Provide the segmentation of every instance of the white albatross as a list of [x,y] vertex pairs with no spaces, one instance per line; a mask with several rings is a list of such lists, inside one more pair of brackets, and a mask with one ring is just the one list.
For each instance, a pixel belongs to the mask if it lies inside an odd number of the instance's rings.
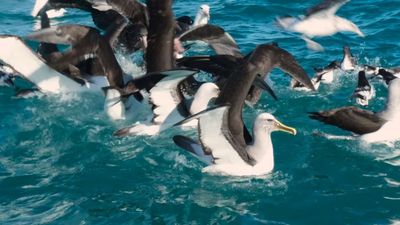
[[296,135],[296,129],[285,126],[268,113],[263,113],[256,117],[253,128],[253,137],[248,131],[243,122],[242,114],[245,101],[254,81],[258,74],[267,75],[273,68],[277,67],[284,71],[297,80],[303,83],[310,89],[314,89],[312,84],[306,73],[290,53],[280,48],[275,43],[258,45],[242,64],[242,65],[232,73],[223,87],[219,96],[215,102],[218,107],[204,111],[186,119],[175,125],[179,125],[194,119],[199,119],[198,133],[204,153],[190,147],[194,146],[196,142],[190,141],[186,142],[187,138],[180,138],[184,140],[181,142],[177,136],[174,140],[178,145],[194,153],[199,152],[199,155],[212,155],[212,164],[204,169],[203,172],[220,173],[235,176],[255,176],[267,174],[272,170],[274,166],[273,149],[270,134],[274,130],[282,130]]
[[271,113],[262,113],[258,115],[254,121],[253,130],[253,142],[249,145],[240,147],[235,143],[234,139],[231,135],[229,128],[229,121],[228,117],[230,106],[221,106],[202,112],[179,123],[182,124],[196,118],[199,120],[199,136],[201,145],[186,137],[180,136],[175,136],[174,141],[177,145],[185,149],[199,157],[199,159],[209,165],[201,170],[204,172],[236,176],[260,176],[271,172],[274,167],[274,161],[273,146],[271,136],[272,131],[284,131],[296,135],[296,130],[281,123]]
[[278,17],[277,22],[281,27],[288,31],[295,32],[303,34],[302,38],[307,44],[308,48],[317,51],[322,51],[323,47],[319,44],[311,39],[314,37],[330,36],[335,34],[338,32],[352,32],[357,34],[362,37],[365,36],[361,30],[352,22],[344,18],[335,15],[338,9],[347,2],[350,0],[325,0],[320,3],[312,7],[307,10],[304,16],[296,17],[287,16],[283,17]]

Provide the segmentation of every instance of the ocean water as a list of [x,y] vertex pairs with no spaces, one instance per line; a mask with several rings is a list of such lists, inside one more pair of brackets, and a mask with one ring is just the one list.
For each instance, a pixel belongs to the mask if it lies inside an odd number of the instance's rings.
[[[314,131],[344,135],[348,133],[307,118],[307,112],[354,104],[349,97],[355,88],[357,80],[356,74],[340,74],[333,86],[322,86],[319,92],[305,92],[293,91],[288,88],[290,78],[278,70],[274,70],[268,79],[278,96],[279,102],[264,94],[257,106],[244,108],[244,118],[249,127],[257,112],[271,112],[283,123],[297,128],[299,135],[293,136],[283,133],[273,133],[276,166],[272,173],[263,177],[241,178],[210,175],[200,172],[204,164],[172,143],[172,135],[181,134],[195,136],[196,132],[173,128],[155,137],[132,137],[120,139],[112,137],[112,132],[145,116],[142,111],[123,122],[111,122],[103,111],[103,94],[76,94],[45,96],[23,99],[16,98],[14,89],[0,87],[0,224],[250,224],[400,224],[400,143],[366,145],[354,140],[333,140],[313,135]],[[360,63],[390,67],[400,65],[400,0],[380,0],[350,1],[337,14],[354,21],[367,36],[362,38],[350,33],[315,39],[325,47],[325,52],[314,52],[307,50],[303,41],[280,30],[273,21],[276,16],[289,14],[298,15],[318,1],[251,0],[247,1],[231,0],[200,1],[175,0],[174,11],[176,15],[194,15],[200,3],[208,3],[211,7],[211,23],[221,25],[235,38],[243,52],[250,52],[256,45],[274,41],[293,54],[311,76],[314,68],[324,66],[334,59],[341,60],[343,46],[348,44]],[[2,0],[2,9],[0,13],[0,33],[6,34],[25,35],[32,31],[36,21],[29,15],[34,0]],[[88,14],[75,10],[69,10],[63,18],[54,19],[53,23],[77,23],[91,25],[91,19]],[[380,110],[384,107],[387,91],[379,81],[372,81],[378,93],[367,109]],[[126,70],[131,73],[141,73],[128,59],[120,60]]]

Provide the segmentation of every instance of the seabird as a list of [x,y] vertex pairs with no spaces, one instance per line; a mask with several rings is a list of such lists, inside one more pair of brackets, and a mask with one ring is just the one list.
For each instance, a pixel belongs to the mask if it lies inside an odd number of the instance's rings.
[[[149,91],[149,100],[152,106],[153,115],[150,121],[143,123],[135,124],[132,126],[120,129],[114,133],[115,136],[140,135],[155,135],[183,119],[192,113],[197,113],[207,108],[209,100],[218,96],[219,92],[219,88],[214,84],[210,83],[206,83],[201,86],[200,87],[195,95],[191,105],[187,108],[185,100],[179,86],[184,79],[197,73],[199,71],[187,70],[173,70],[166,76],[165,76],[159,81]],[[149,78],[153,78],[155,76],[146,76]]]
[[210,19],[210,9],[209,5],[205,4],[204,4],[200,6],[195,18],[193,25],[193,27],[196,26],[207,24]]
[[333,125],[345,130],[355,133],[359,139],[368,143],[387,141],[395,141],[400,138],[400,134],[399,130],[400,124],[400,79],[393,76],[385,76],[385,78],[389,83],[388,92],[388,96],[385,109],[379,112],[373,112],[352,106],[343,107],[326,111],[314,112],[309,113],[310,118],[315,119],[327,124]]
[[323,0],[323,1],[307,10],[304,16],[296,17],[298,18],[289,16],[277,18],[278,24],[286,30],[303,34],[302,39],[306,41],[308,47],[313,50],[320,51],[324,48],[319,44],[311,39],[314,37],[331,36],[338,32],[348,31],[353,32],[357,34],[362,37],[364,37],[364,35],[358,27],[352,22],[344,18],[336,16],[335,14],[340,7],[350,0]]
[[332,61],[330,64],[323,68],[316,68],[314,69],[316,73],[317,76],[321,76],[321,82],[326,84],[331,83],[333,82],[335,74],[340,67],[340,63],[337,61]]
[[369,104],[369,100],[371,100],[375,95],[375,90],[373,86],[371,86],[366,77],[365,71],[359,71],[358,76],[358,83],[356,88],[352,96],[352,97],[356,99],[356,103],[362,106],[366,106]]
[[[245,100],[255,78],[259,74],[268,74],[274,67],[278,67],[306,85],[309,89],[314,89],[313,85],[305,72],[299,65],[291,54],[273,44],[258,45],[255,50],[250,54],[246,62],[242,65],[230,76],[215,103],[217,107],[202,112],[186,119],[175,125],[179,125],[194,119],[199,119],[199,137],[205,155],[212,155],[213,164],[206,168],[202,171],[221,173],[236,176],[249,176],[260,175],[268,173],[273,169],[273,156],[272,143],[269,135],[272,131],[280,129],[296,135],[295,129],[285,126],[279,122],[270,113],[263,113],[258,116],[254,123],[253,132],[254,138],[249,134],[243,123],[242,117],[242,113]],[[175,140],[180,146],[186,146],[180,144],[176,137]],[[192,148],[187,150],[194,152]]]
[[296,130],[281,123],[271,113],[262,113],[258,115],[254,121],[253,130],[254,139],[252,143],[242,148],[238,148],[232,135],[229,130],[229,118],[230,106],[225,106],[212,109],[196,116],[199,117],[199,128],[201,145],[194,141],[188,138],[180,136],[175,136],[174,141],[177,145],[189,151],[199,157],[203,162],[207,163],[207,167],[203,168],[203,172],[215,173],[233,176],[257,176],[269,173],[273,170],[274,166],[273,143],[272,145],[271,134],[274,131],[284,131],[296,135]]
[[[334,80],[334,76],[337,70],[340,69],[340,63],[337,61],[332,61],[329,65],[323,68],[314,68],[315,74],[311,80],[316,90],[319,89],[320,84],[323,83],[330,83]],[[291,83],[291,87],[298,90],[304,90],[308,91],[311,90],[307,88],[302,84],[294,79],[292,79]]]
[[343,49],[343,58],[341,64],[341,69],[346,72],[350,72],[355,70],[357,66],[357,63],[355,58],[352,54],[349,47],[348,46],[344,46]]

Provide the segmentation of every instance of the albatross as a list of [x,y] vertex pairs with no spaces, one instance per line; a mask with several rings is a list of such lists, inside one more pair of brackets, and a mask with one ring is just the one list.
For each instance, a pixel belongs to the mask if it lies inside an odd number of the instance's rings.
[[199,120],[198,130],[202,151],[199,151],[199,147],[193,148],[197,143],[189,138],[178,136],[174,138],[176,144],[193,153],[200,156],[209,156],[203,159],[209,162],[209,165],[203,169],[204,172],[217,173],[234,176],[256,176],[266,174],[272,171],[274,166],[273,149],[270,133],[276,130],[282,130],[296,135],[296,129],[281,124],[272,114],[266,113],[261,113],[256,117],[253,128],[253,138],[249,133],[243,124],[242,113],[245,100],[255,78],[259,74],[268,74],[274,67],[278,67],[306,85],[309,89],[314,89],[313,85],[305,72],[290,53],[273,44],[258,45],[253,52],[249,55],[247,62],[242,65],[230,76],[215,103],[217,107],[209,109],[194,115],[176,124],[180,125],[195,119]]
[[361,30],[352,22],[344,18],[334,15],[340,7],[350,0],[323,0],[323,1],[307,10],[304,16],[294,17],[290,16],[280,17],[277,18],[277,22],[280,26],[286,30],[303,34],[302,39],[306,41],[307,45],[310,49],[318,51],[322,51],[323,47],[319,44],[311,39],[314,37],[331,36],[338,32],[346,31],[355,33],[362,37],[365,36]]
[[325,111],[311,112],[309,116],[312,119],[318,120],[326,124],[332,125],[348,131],[350,131],[357,135],[357,138],[368,143],[388,141],[395,141],[400,139],[400,134],[399,130],[400,124],[400,79],[394,76],[387,75],[383,78],[389,83],[388,92],[388,96],[385,109],[379,112],[374,112],[362,109],[352,106],[343,107]]
[[356,103],[362,106],[366,106],[369,104],[369,100],[371,100],[375,95],[375,90],[373,86],[369,83],[367,77],[366,79],[366,75],[365,71],[359,71],[358,76],[358,83],[356,88],[352,96],[356,101]]

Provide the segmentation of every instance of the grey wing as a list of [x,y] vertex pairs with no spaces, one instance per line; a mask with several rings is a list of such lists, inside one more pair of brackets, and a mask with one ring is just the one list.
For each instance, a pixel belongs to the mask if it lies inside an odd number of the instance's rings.
[[307,17],[314,16],[320,16],[325,15],[323,16],[330,15],[334,15],[340,7],[349,1],[351,0],[323,0],[323,1],[316,5],[306,10],[305,16]]
[[318,120],[324,123],[336,126],[345,130],[353,132],[357,134],[364,134],[374,132],[381,128],[387,121],[375,115],[373,112],[357,108],[358,107],[349,106],[326,111],[314,112],[310,113],[309,117],[313,119]]
[[187,31],[181,35],[179,39],[183,42],[186,41],[203,41],[210,45],[213,50],[219,55],[232,55],[238,57],[242,57],[240,50],[237,44],[230,34],[228,33],[221,27],[209,24],[204,24],[206,25],[197,26]]

